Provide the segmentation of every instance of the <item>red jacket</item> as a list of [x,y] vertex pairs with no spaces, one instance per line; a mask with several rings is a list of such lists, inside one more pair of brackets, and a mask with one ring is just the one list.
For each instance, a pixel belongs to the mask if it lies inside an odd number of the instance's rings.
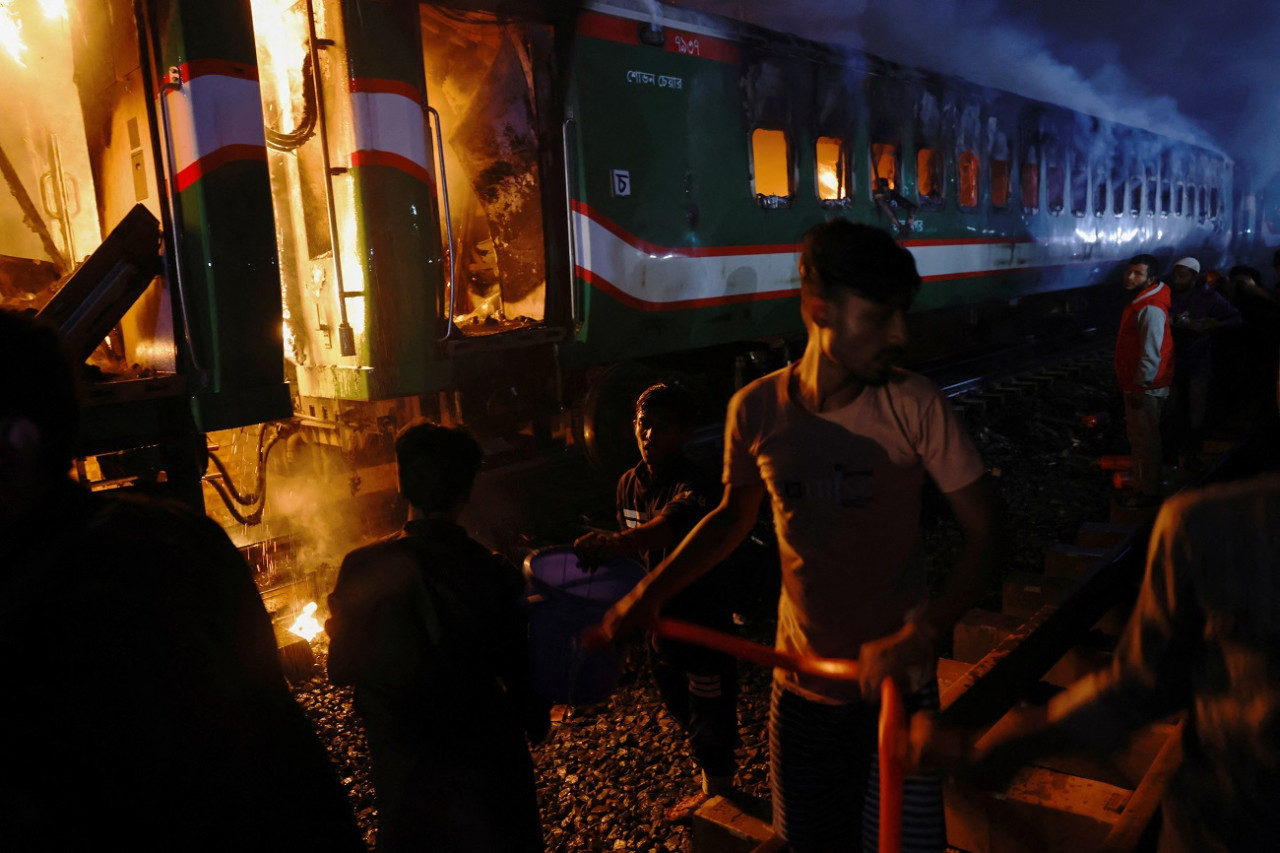
[[1172,384],[1174,367],[1173,344],[1169,318],[1171,292],[1165,284],[1158,282],[1137,295],[1123,311],[1115,348],[1115,365],[1117,382],[1124,392],[1138,392],[1167,387]]

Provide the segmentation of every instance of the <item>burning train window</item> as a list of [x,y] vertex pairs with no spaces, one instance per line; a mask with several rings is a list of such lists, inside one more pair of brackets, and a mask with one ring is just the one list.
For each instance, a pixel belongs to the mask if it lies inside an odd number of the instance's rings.
[[1026,160],[1021,164],[1020,175],[1021,197],[1024,213],[1031,214],[1037,213],[1039,209],[1040,189],[1040,165],[1034,148],[1029,151]]
[[958,204],[962,209],[973,210],[978,206],[979,194],[980,163],[977,155],[971,151],[962,151],[958,157],[959,189]]
[[847,203],[852,194],[852,177],[847,145],[844,139],[833,137],[819,137],[815,145],[816,181],[818,196],[822,202],[837,206]]
[[989,157],[991,172],[990,202],[992,207],[999,210],[1005,209],[1009,206],[1012,193],[1012,181],[1010,147],[1007,134],[999,129],[997,117],[988,117],[988,137],[991,142]]
[[875,184],[881,181],[885,182],[885,187],[890,190],[899,190],[899,158],[897,145],[890,143],[873,143],[871,153],[873,182],[872,191],[876,189]]
[[944,199],[942,176],[943,172],[942,155],[937,149],[925,147],[917,150],[917,190],[920,201],[927,206],[940,206]]
[[991,163],[991,203],[994,208],[1003,209],[1008,207],[1011,194],[1011,177],[1010,162],[1006,159],[993,159]]
[[754,192],[759,203],[765,207],[789,207],[792,193],[788,138],[784,130],[757,128],[752,132],[752,155]]

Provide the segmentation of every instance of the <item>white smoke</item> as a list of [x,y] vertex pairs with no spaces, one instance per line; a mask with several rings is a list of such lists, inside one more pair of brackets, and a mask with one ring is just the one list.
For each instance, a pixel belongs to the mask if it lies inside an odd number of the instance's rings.
[[1262,180],[1280,170],[1280,94],[1271,57],[1280,45],[1280,19],[1266,0],[1187,0],[1157,7],[1104,0],[1075,0],[1071,3],[1028,2],[1021,0],[809,0],[803,3],[781,3],[770,0],[677,0],[678,5],[723,15],[820,41],[837,43],[904,64],[923,67],[1224,151]]

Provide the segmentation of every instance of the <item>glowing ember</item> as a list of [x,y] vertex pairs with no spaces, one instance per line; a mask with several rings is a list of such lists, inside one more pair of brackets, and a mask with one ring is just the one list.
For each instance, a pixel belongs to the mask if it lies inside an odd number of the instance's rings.
[[309,602],[304,607],[300,615],[290,628],[290,632],[310,642],[323,631],[323,627],[315,617],[317,606],[316,602]]
[[21,55],[28,49],[21,35],[22,23],[13,7],[13,0],[0,0],[0,45],[19,66],[26,67]]

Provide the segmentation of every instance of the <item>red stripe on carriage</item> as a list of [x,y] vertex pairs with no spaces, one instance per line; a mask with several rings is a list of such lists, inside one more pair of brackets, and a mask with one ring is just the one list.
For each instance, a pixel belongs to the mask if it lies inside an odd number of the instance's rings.
[[207,58],[192,60],[179,66],[181,82],[186,83],[195,78],[212,75],[227,76],[257,82],[259,78],[257,66],[220,59]]
[[412,160],[403,156],[389,152],[376,150],[363,149],[355,151],[351,156],[351,167],[372,166],[383,166],[393,168],[404,172],[430,186],[432,182],[430,173],[424,168]]
[[[679,30],[671,27],[662,27],[665,36],[663,49],[668,52],[728,63],[738,63],[740,58],[739,48],[736,43],[711,36]],[[639,45],[639,20],[620,18],[596,12],[585,12],[580,15],[578,23],[578,34],[630,45]]]
[[179,171],[175,179],[176,190],[180,192],[188,188],[216,169],[229,163],[239,161],[257,161],[266,162],[266,145],[233,144],[221,147]]
[[420,90],[410,84],[399,80],[383,78],[355,78],[350,81],[349,87],[351,92],[401,95],[417,103],[421,102]]
[[575,274],[588,284],[608,294],[618,301],[634,309],[650,312],[679,310],[794,297],[798,292],[798,288],[783,289],[775,291],[746,293],[663,302],[654,302],[640,299],[622,290],[611,282],[588,269],[579,265],[575,265]]
[[650,255],[666,257],[671,256],[687,257],[691,258],[796,253],[800,250],[800,244],[766,244],[698,247],[666,247],[643,240],[603,215],[584,202],[575,199],[571,202],[573,210],[589,219],[638,251]]

